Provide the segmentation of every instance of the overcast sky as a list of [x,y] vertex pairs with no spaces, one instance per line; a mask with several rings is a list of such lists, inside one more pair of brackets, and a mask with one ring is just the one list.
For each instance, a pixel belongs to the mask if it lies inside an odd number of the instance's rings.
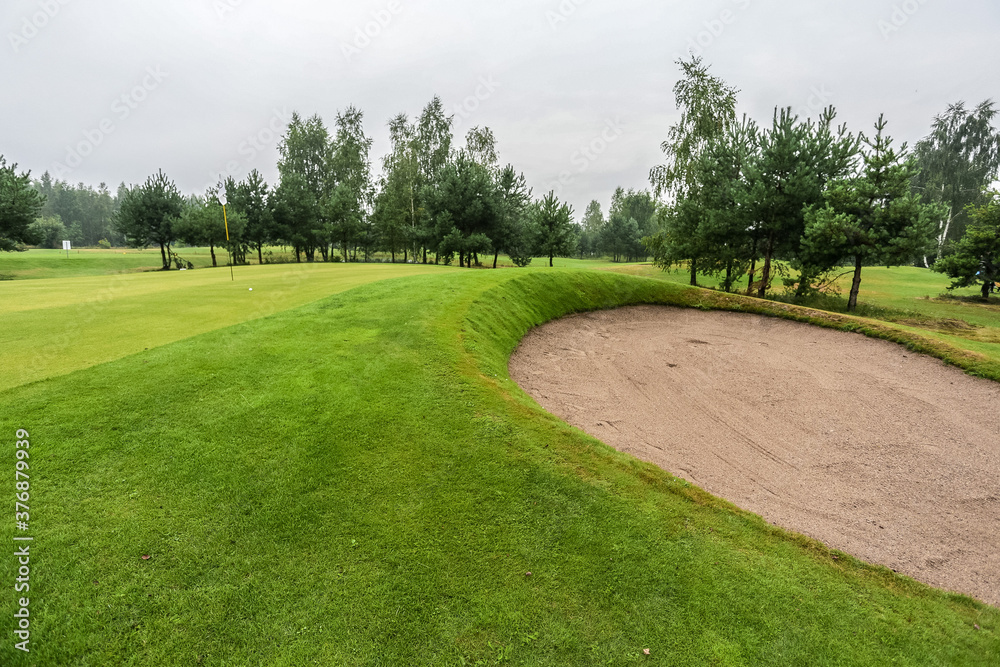
[[672,87],[679,75],[675,60],[691,51],[702,54],[716,75],[740,89],[738,111],[766,124],[776,106],[790,106],[806,116],[832,103],[853,131],[867,130],[884,111],[893,137],[912,143],[926,134],[933,116],[960,99],[973,104],[1000,95],[1000,4],[993,0],[805,0],[719,0],[712,2],[648,0],[508,0],[504,2],[389,0],[330,2],[308,0],[175,0],[159,3],[128,0],[3,0],[0,18],[3,101],[0,107],[0,154],[38,177],[47,170],[63,179],[92,185],[140,182],[161,167],[185,193],[201,193],[223,173],[239,179],[255,167],[272,183],[276,180],[277,145],[289,112],[321,115],[330,127],[338,110],[353,104],[365,113],[366,132],[374,138],[373,166],[377,168],[388,144],[386,122],[399,111],[415,116],[436,93],[455,116],[457,138],[476,125],[491,127],[497,137],[501,160],[524,172],[536,195],[555,188],[581,215],[591,198],[607,205],[615,186],[648,188],[648,169],[660,161],[659,145],[677,116]]

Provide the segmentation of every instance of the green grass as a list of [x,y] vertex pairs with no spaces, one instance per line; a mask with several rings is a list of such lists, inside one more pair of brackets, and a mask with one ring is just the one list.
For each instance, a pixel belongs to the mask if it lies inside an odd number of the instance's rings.
[[[99,249],[88,249],[72,250],[68,255],[62,250],[32,250],[14,253],[0,253],[0,281],[72,277],[153,271],[160,269],[162,265],[160,252],[157,248],[144,250],[124,249],[107,250]],[[208,249],[181,248],[177,250],[182,257],[192,262],[198,268],[211,267],[211,259]],[[217,249],[217,260],[224,265],[228,262],[226,253]]]
[[[141,250],[119,248],[110,250],[98,249],[79,249],[71,251],[68,257],[64,251],[35,249],[18,253],[0,253],[0,281],[57,278],[136,273],[158,271],[163,265],[158,247]],[[181,247],[172,249],[197,269],[212,268],[210,250],[206,247]],[[594,268],[620,266],[605,260],[582,260],[570,258],[555,258],[555,265],[564,268]],[[294,254],[286,248],[270,248],[271,259],[285,263],[294,263]],[[228,256],[224,249],[216,248],[217,270],[228,270]],[[548,258],[536,258],[531,264],[535,267],[547,266]],[[501,255],[498,265],[512,268],[512,263],[505,255]],[[492,256],[482,258],[482,265],[492,267]],[[249,253],[247,259],[255,266],[258,258],[255,253]],[[380,253],[375,256],[387,263],[390,259],[390,254]],[[397,256],[398,263],[402,264],[402,254]]]
[[60,375],[231,325],[299,306],[363,284],[397,276],[458,271],[444,267],[383,264],[302,264],[236,267],[234,282],[228,269],[89,276],[60,279],[0,282],[0,313],[5,325],[0,331],[0,390]]
[[[0,432],[11,441],[17,427],[32,432],[32,652],[29,658],[0,643],[0,665],[279,665],[858,664],[992,664],[1000,654],[1000,611],[830,552],[816,542],[784,532],[651,466],[620,454],[543,412],[507,376],[508,355],[529,327],[570,312],[647,302],[770,313],[890,338],[989,376],[1000,376],[1000,366],[890,326],[605,272],[533,269],[525,271],[443,271],[374,282],[232,326],[220,318],[212,331],[0,392]],[[14,561],[0,556],[0,581],[13,582]],[[12,619],[14,593],[0,597],[0,614]],[[60,316],[54,311],[31,326],[50,327]],[[148,316],[138,311],[119,316],[119,325]],[[91,337],[89,323],[72,334],[75,341]],[[194,301],[207,300],[215,288],[203,285]],[[181,326],[195,319],[182,309],[175,314]],[[244,296],[218,291],[218,304]],[[14,528],[9,520],[0,531],[9,544]],[[256,278],[267,267],[249,267],[244,275]]]

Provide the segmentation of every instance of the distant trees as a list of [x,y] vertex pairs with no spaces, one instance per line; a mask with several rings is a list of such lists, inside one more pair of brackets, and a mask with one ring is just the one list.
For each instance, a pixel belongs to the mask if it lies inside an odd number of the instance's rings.
[[[914,176],[913,187],[927,201],[944,204],[942,216],[937,225],[936,258],[940,259],[944,255],[946,242],[959,240],[964,232],[967,207],[982,201],[983,191],[996,179],[1000,162],[1000,133],[991,125],[998,114],[993,100],[986,100],[973,109],[968,109],[963,101],[950,105],[945,113],[935,117],[930,134],[915,145],[915,153],[919,170]],[[925,257],[925,265],[930,263]]]
[[44,197],[44,204],[38,215],[42,218],[56,218],[67,228],[63,238],[71,240],[75,246],[97,246],[102,239],[117,244],[123,244],[124,240],[112,225],[112,217],[117,208],[117,198],[103,182],[95,189],[82,183],[75,185],[60,181],[54,181],[49,173],[45,172],[38,181],[32,181],[32,187]]
[[979,285],[983,299],[987,299],[991,290],[1000,280],[1000,193],[992,192],[985,203],[970,209],[971,221],[964,237],[953,246],[952,252],[935,263],[934,270],[945,274],[953,279],[950,289]]
[[162,262],[162,270],[170,270],[170,246],[177,239],[174,226],[183,212],[184,201],[175,184],[160,170],[156,175],[150,176],[143,185],[130,188],[125,191],[119,202],[120,207],[113,217],[113,222],[116,228],[124,237],[130,247],[144,248],[153,245],[159,245]]
[[45,201],[41,194],[31,187],[30,172],[18,173],[16,164],[7,164],[5,158],[0,154],[0,251],[10,251],[17,250],[19,246],[37,242],[29,228],[41,210]]

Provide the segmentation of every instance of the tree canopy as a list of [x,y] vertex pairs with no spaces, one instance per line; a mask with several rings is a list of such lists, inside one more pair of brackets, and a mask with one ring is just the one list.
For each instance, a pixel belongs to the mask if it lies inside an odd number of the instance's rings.
[[41,211],[45,201],[41,194],[31,187],[30,172],[18,173],[16,164],[7,164],[5,158],[0,154],[0,251],[13,251],[24,245],[32,244],[41,241],[32,234],[30,228]]

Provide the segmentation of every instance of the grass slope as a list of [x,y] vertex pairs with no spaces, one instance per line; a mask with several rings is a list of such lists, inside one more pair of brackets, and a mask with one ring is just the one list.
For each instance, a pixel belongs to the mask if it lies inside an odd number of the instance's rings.
[[[527,328],[568,312],[643,302],[767,311],[820,321],[820,314],[608,273],[530,270],[426,275],[373,283],[290,310],[138,353],[91,369],[0,392],[0,433],[11,440],[17,427],[32,432],[32,654],[28,657],[0,643],[0,664],[127,665],[870,664],[991,664],[1000,654],[1000,612],[960,596],[944,594],[785,533],[655,468],[614,451],[543,412],[506,377],[508,355]],[[1,580],[13,581],[14,560],[0,557]],[[856,329],[870,326],[844,317],[826,323]],[[0,614],[12,619],[13,593],[0,601]],[[12,522],[1,523],[0,540],[12,538]],[[870,329],[903,340],[911,334]]]

